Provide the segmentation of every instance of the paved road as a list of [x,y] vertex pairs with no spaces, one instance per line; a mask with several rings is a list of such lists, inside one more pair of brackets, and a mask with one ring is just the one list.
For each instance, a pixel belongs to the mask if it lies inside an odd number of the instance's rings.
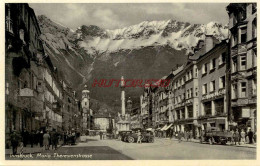
[[[115,140],[99,140],[98,137],[88,137],[87,142],[79,143],[74,146],[65,146],[60,148],[56,151],[47,151],[41,153],[42,157],[38,154],[34,154],[34,157],[30,159],[73,159],[96,160],[129,160],[133,159],[142,160],[172,160],[213,159],[256,159],[256,148],[238,147],[232,146],[214,145],[204,144],[189,142],[184,142],[178,143],[178,141],[166,139],[156,139],[154,143],[144,143],[140,144],[132,143],[126,143],[121,141]],[[65,154],[66,155],[79,155],[77,154],[87,155],[83,157],[73,156],[72,158],[67,156],[61,156]],[[61,155],[60,157],[53,157],[55,153]],[[48,155],[51,157],[45,157],[42,155]],[[7,159],[9,158],[7,155]]]

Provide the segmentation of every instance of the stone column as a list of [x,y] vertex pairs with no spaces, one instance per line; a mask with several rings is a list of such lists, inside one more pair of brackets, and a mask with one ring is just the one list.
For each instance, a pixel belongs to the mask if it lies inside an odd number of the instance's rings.
[[124,87],[125,85],[124,78],[122,75],[121,80],[121,89],[122,87],[121,94],[121,99],[122,105],[121,103],[122,109],[121,107],[122,111],[121,109],[122,112],[122,115],[125,115],[125,94]]
[[211,102],[211,112],[214,117],[216,111],[215,110],[215,103],[213,99]]
[[186,105],[185,107],[185,119],[189,118],[188,117],[188,109]]
[[238,29],[238,43],[241,43],[241,29]]

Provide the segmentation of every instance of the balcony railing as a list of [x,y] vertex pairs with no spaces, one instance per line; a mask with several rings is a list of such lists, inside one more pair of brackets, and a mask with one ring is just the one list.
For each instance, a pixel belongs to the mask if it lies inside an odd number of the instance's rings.
[[247,44],[239,44],[238,47],[238,53],[243,53],[247,51]]

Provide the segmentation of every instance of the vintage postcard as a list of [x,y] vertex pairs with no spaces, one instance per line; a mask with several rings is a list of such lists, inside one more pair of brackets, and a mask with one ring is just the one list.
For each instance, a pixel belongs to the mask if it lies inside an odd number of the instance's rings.
[[[198,160],[207,164],[208,160],[217,160],[215,164],[223,160],[227,163],[238,160],[244,160],[236,164],[256,163],[257,157],[257,17],[257,2],[187,2],[168,1],[164,2],[111,2],[107,3],[81,2],[48,2],[25,1],[0,3],[4,16],[0,18],[4,28],[1,32],[2,41],[3,77],[2,105],[1,110],[3,119],[1,147],[3,165],[21,165],[27,162],[39,165],[49,161],[62,163],[100,161],[104,164],[113,164],[117,160],[136,160],[142,162],[146,161],[152,164],[164,162],[166,166],[173,163],[189,165]],[[181,160],[188,160],[192,163],[177,163]]]

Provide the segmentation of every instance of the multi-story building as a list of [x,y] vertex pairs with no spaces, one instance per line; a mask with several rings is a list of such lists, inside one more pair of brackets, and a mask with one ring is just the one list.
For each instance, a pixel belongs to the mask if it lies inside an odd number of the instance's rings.
[[149,111],[149,101],[150,87],[145,87],[143,93],[140,97],[140,115],[142,116],[140,116],[142,120],[141,119],[142,123],[142,126],[146,128],[148,127],[148,123]]
[[[6,17],[5,20],[6,39],[5,46],[6,53],[5,57],[6,94],[6,138],[7,140],[12,129],[22,133],[25,129],[30,132],[34,130],[51,130],[54,128],[58,131],[62,130],[64,124],[69,124],[67,120],[62,118],[63,112],[63,104],[68,102],[64,98],[64,91],[62,83],[58,75],[57,68],[54,67],[49,56],[44,51],[45,46],[40,37],[41,33],[34,11],[30,8],[28,4],[5,4]],[[72,95],[72,111],[73,109],[77,114],[79,109],[78,101],[75,100],[75,96]],[[79,122],[80,116],[74,116],[69,114],[69,119],[73,119],[74,128],[81,125],[74,122]]]
[[63,102],[63,89],[62,85],[59,80],[57,73],[57,68],[54,67],[49,57],[44,58],[46,62],[46,66],[43,73],[45,89],[44,90],[44,116],[46,123],[46,129],[53,130],[51,129],[56,129],[57,131],[61,131],[62,129],[62,122]]
[[171,74],[164,78],[172,82],[166,87],[153,88],[154,96],[154,113],[156,114],[154,120],[159,123],[155,127],[168,125],[160,130],[165,130],[169,128],[170,124],[173,124],[175,131],[192,131],[194,138],[198,137],[199,132],[202,128],[206,128],[210,125],[222,129],[227,129],[228,124],[227,122],[226,93],[225,89],[226,85],[226,65],[225,61],[228,51],[227,43],[224,41],[220,43],[211,36],[206,34],[205,41],[200,41],[194,50],[194,54],[190,55],[187,62],[170,73]]
[[62,127],[65,131],[74,129],[77,130],[82,130],[80,129],[82,126],[81,121],[82,117],[81,108],[79,104],[79,102],[76,98],[76,92],[64,81],[62,81],[63,88],[63,92],[64,96],[63,98],[64,106],[62,114],[63,119],[63,123]]
[[207,35],[205,42],[205,53],[200,56],[197,60],[198,74],[199,90],[198,88],[199,110],[198,121],[201,126],[205,129],[208,127],[216,127],[223,131],[228,129],[227,109],[227,105],[226,88],[225,90],[226,84],[226,70],[227,72],[226,63],[226,59],[228,56],[228,45],[226,41],[222,41],[222,42],[218,44],[213,42],[213,37]]
[[5,48],[6,52],[5,57],[5,63],[6,93],[6,127],[7,139],[10,131],[15,130],[22,133],[25,129],[29,131],[37,130],[44,126],[42,115],[43,113],[43,74],[44,65],[42,64],[42,60],[44,57],[44,52],[42,43],[39,37],[41,32],[40,31],[34,11],[26,4],[5,4],[6,17],[5,18]]
[[[168,101],[169,103],[168,92],[169,90],[164,87],[159,85],[161,82],[161,81],[166,79],[167,77],[168,76],[163,76],[158,82],[154,83],[154,87],[152,84],[151,87],[151,91],[150,95],[151,100],[148,100],[152,102],[151,106],[151,110],[152,109],[150,113],[152,116],[152,123],[154,128],[160,128],[167,125],[169,117],[168,116]],[[150,125],[149,127],[151,127]]]
[[131,120],[130,123],[130,127],[131,129],[136,128],[141,128],[141,118],[140,109],[138,106],[137,108],[133,108],[131,111],[130,116]]
[[228,87],[231,92],[231,100],[229,104],[231,116],[229,121],[237,123],[238,126],[245,127],[251,127],[252,131],[256,131],[256,97],[257,93],[256,82],[257,76],[256,72],[257,60],[257,15],[257,8],[256,3],[232,3],[227,6],[227,10],[229,15],[230,44],[230,64],[231,72],[229,69],[230,77],[230,87]]

